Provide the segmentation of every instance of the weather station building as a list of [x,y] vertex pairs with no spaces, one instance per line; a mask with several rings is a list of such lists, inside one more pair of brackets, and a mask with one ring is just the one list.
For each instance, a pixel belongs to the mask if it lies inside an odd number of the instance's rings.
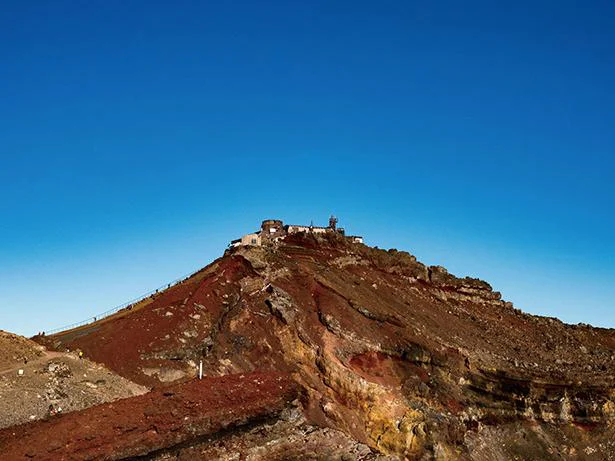
[[247,234],[238,239],[231,241],[229,245],[232,248],[242,246],[259,246],[266,243],[279,241],[288,235],[299,233],[309,233],[316,234],[335,233],[344,236],[354,243],[363,243],[363,237],[359,236],[345,236],[345,229],[337,227],[338,219],[334,216],[330,216],[328,227],[314,226],[313,224],[307,225],[297,225],[293,224],[285,225],[282,220],[273,219],[263,220],[260,231]]

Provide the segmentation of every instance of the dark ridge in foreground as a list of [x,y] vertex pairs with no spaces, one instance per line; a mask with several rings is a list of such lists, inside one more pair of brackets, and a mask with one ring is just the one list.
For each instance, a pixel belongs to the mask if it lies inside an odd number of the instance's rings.
[[286,375],[253,373],[196,380],[139,396],[105,404],[38,422],[15,427],[0,431],[0,449],[3,459],[21,459],[34,458],[38,460],[77,459],[122,459],[156,453],[222,430],[243,425],[263,417],[271,417],[280,412],[298,396],[298,386]]

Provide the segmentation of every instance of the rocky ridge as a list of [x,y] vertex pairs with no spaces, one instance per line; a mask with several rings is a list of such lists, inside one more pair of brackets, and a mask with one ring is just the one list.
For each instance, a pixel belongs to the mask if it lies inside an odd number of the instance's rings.
[[203,360],[208,377],[262,370],[290,373],[303,389],[302,407],[307,421],[312,425],[343,432],[378,453],[403,459],[613,459],[615,334],[612,330],[562,324],[559,320],[528,315],[514,308],[485,282],[476,279],[455,277],[439,266],[426,267],[406,252],[377,250],[333,235],[316,236],[299,234],[290,236],[277,245],[237,248],[180,285],[163,292],[142,310],[80,330],[38,340],[57,348],[78,348],[123,376],[150,387],[193,378],[196,362]]

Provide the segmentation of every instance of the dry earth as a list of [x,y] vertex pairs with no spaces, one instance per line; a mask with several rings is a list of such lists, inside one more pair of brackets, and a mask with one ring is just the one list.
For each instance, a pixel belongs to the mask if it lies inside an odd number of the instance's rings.
[[26,338],[0,331],[0,428],[45,418],[58,411],[67,412],[83,409],[98,404],[145,393],[147,389],[115,374],[103,366],[78,357],[75,353],[47,352],[45,348]]
[[45,348],[34,342],[23,337],[7,332],[0,330],[0,372],[21,365],[38,358],[43,354]]

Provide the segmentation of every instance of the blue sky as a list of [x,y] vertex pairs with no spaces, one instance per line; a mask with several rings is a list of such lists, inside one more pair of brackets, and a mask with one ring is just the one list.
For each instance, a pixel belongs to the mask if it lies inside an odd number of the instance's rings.
[[363,234],[369,244],[408,250],[426,263],[444,265],[453,273],[484,278],[525,311],[615,328],[615,245],[613,241],[615,185],[615,8],[612,2],[587,1],[281,2],[132,2],[107,1],[1,2],[0,30],[0,328],[27,335],[90,317],[210,262],[222,253],[229,239],[256,228],[263,218],[274,217],[298,223],[324,223],[332,212],[350,232]]

